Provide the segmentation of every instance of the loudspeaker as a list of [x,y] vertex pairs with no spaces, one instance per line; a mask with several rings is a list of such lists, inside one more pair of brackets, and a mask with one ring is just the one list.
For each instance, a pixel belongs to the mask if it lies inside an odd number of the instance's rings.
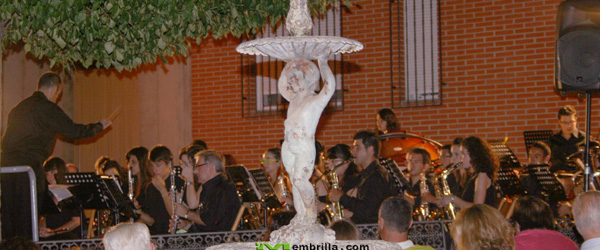
[[558,91],[567,92],[600,92],[600,0],[569,0],[562,2],[559,6],[557,16],[557,20],[555,64],[555,87]]

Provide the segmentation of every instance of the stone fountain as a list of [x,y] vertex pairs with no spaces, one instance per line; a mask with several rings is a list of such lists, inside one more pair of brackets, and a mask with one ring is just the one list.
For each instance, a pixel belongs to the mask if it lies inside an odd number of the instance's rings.
[[[297,214],[289,224],[271,233],[270,241],[274,247],[276,243],[303,244],[320,244],[340,246],[355,244],[368,244],[374,249],[394,249],[396,245],[380,241],[336,242],[334,232],[317,223],[316,196],[312,185],[309,180],[314,170],[315,149],[314,144],[316,129],[321,115],[335,91],[336,82],[333,74],[328,64],[328,58],[332,55],[342,53],[350,53],[362,50],[363,46],[360,42],[340,37],[326,36],[309,36],[312,29],[312,22],[307,5],[307,0],[290,0],[290,7],[286,21],[286,27],[292,36],[257,39],[240,44],[237,48],[238,53],[275,57],[286,62],[278,82],[279,93],[289,102],[287,117],[284,123],[285,131],[285,139],[282,145],[282,161],[292,183],[292,191],[294,204]],[[257,249],[258,243],[231,243],[211,247],[208,249]],[[319,93],[315,93],[321,76],[325,84]],[[319,68],[314,64],[311,60],[317,60]]]

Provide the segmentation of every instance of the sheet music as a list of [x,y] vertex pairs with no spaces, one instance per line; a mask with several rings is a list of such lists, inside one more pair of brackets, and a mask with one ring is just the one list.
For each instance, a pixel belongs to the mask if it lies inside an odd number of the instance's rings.
[[62,185],[58,184],[60,185],[49,185],[49,190],[57,200],[59,202],[65,199],[72,197],[74,195],[67,189],[71,186],[67,185]]

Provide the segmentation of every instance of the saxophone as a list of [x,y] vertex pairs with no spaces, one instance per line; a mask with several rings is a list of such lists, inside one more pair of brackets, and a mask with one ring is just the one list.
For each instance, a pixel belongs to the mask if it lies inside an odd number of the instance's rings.
[[[332,216],[333,220],[334,221],[338,220],[343,219],[343,209],[340,203],[338,202],[332,202],[331,206],[329,206],[329,210]],[[339,185],[339,179],[335,171],[331,171],[330,174],[331,187],[335,190],[341,190],[341,188]]]
[[[413,218],[417,221],[424,221],[430,218],[429,204],[421,199],[421,203],[419,207],[417,207],[413,213]],[[426,175],[424,172],[422,175],[421,173],[421,178],[419,186],[420,186],[420,192],[421,196],[424,192],[426,192],[430,191],[426,183]]]
[[[453,165],[444,170],[441,175],[442,189],[443,195],[452,195],[452,193],[449,184],[448,186],[447,178],[451,173],[461,165],[462,165],[462,161],[458,163]],[[449,203],[445,208],[443,208],[446,219],[450,220],[454,220],[456,216],[457,213],[456,208],[453,203]]]

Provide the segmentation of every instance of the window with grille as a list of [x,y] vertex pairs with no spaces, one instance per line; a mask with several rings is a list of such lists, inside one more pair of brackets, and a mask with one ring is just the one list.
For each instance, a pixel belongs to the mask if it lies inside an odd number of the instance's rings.
[[[286,63],[271,57],[247,55],[241,55],[242,72],[242,113],[243,117],[269,116],[283,114],[287,109],[287,102],[279,93],[277,83],[281,72]],[[320,16],[313,16],[313,23],[312,36],[342,36],[341,27],[341,9],[339,5],[332,7],[327,13]],[[342,55],[335,55],[330,57],[329,64],[336,79],[336,90],[325,112],[329,112],[343,110],[343,59]],[[289,36],[288,32],[285,28],[284,21],[281,21],[275,28],[267,24],[264,29],[251,39],[255,39],[282,36]],[[323,83],[321,78],[320,85],[316,91],[318,92]]]
[[440,63],[439,20],[439,9],[438,0],[390,0],[390,62],[392,107],[396,108],[405,107],[442,105]]

